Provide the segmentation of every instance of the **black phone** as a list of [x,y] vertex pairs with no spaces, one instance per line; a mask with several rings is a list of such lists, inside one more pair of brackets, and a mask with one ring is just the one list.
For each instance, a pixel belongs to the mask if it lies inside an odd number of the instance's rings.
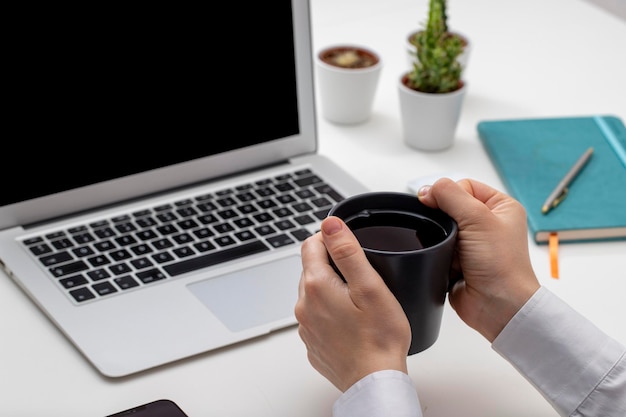
[[143,404],[105,417],[188,417],[178,405],[172,401],[167,399],[161,399],[149,403]]

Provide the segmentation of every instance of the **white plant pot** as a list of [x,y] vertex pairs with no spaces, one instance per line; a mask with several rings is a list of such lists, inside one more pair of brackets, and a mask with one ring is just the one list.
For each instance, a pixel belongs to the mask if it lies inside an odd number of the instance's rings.
[[[405,47],[409,68],[409,69],[413,69],[413,63],[417,60],[416,53],[416,48],[409,40],[415,35],[416,31],[412,31],[405,38]],[[468,37],[463,34],[458,32],[453,32],[465,39],[467,43],[462,53],[458,56],[457,60],[463,69],[464,71],[467,67],[471,50],[471,43]]]
[[448,93],[436,94],[419,92],[409,88],[402,81],[407,74],[403,74],[398,83],[402,127],[404,142],[410,147],[418,150],[431,151],[440,151],[448,148],[453,145],[457,127],[467,86],[465,83],[461,89]]
[[315,59],[317,72],[317,76],[321,105],[321,113],[328,121],[339,124],[356,124],[364,122],[370,118],[378,82],[383,65],[381,57],[375,51],[359,46],[343,46],[339,48],[347,47],[361,49],[376,57],[377,61],[374,65],[364,68],[344,68],[326,63],[320,57],[324,51],[317,54]]

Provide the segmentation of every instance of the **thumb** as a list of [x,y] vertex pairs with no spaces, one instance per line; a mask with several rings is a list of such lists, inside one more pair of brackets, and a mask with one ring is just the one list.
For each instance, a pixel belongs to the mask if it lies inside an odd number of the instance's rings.
[[389,291],[386,285],[380,276],[373,268],[369,262],[359,242],[352,232],[342,220],[334,216],[329,216],[321,223],[321,229],[323,240],[330,257],[338,270],[348,285],[350,292],[354,295],[361,292],[385,293]]
[[418,191],[418,197],[422,203],[433,208],[439,208],[457,221],[461,228],[463,222],[484,214],[484,212],[488,212],[493,206],[497,206],[502,201],[502,195],[492,188],[478,181],[470,179],[465,179],[455,182],[447,178],[442,178],[437,181],[430,187],[424,187]]

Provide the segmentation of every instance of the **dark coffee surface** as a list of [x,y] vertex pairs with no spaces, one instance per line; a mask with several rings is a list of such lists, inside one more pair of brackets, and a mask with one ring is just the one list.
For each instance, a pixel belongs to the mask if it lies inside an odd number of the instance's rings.
[[388,212],[370,213],[366,216],[358,216],[346,222],[359,241],[362,247],[375,250],[391,251],[395,252],[419,250],[432,246],[444,240],[446,236],[445,230],[438,224],[429,219],[417,216]]

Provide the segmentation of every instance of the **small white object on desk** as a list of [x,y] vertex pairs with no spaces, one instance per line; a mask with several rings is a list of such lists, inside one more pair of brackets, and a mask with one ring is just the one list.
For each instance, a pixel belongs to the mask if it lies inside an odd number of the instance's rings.
[[456,181],[468,177],[460,172],[441,172],[441,173],[425,176],[415,178],[408,181],[407,186],[408,190],[413,193],[416,194],[421,187],[425,185],[431,185],[435,183],[438,179],[446,177]]

